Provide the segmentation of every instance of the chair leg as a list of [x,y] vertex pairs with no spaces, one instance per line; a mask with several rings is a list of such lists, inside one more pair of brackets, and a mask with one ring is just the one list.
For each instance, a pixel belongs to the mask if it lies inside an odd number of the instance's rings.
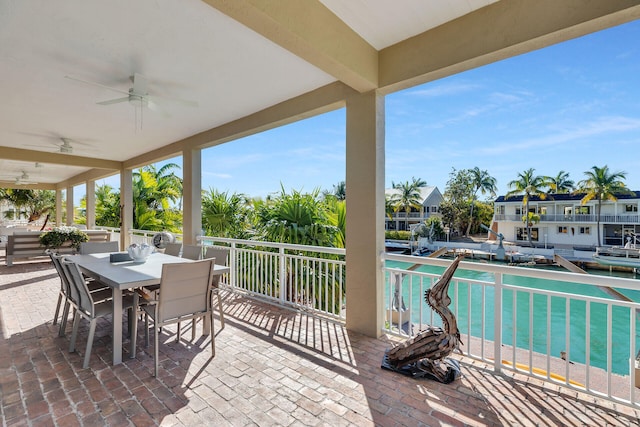
[[[64,337],[66,334],[66,327],[68,319],[69,313],[69,312],[71,305],[69,301],[65,299],[61,321],[60,320],[59,335],[60,337]],[[73,311],[75,316],[75,308]]]
[[136,357],[137,341],[137,329],[138,323],[137,302],[137,298],[138,297],[134,296],[134,307],[129,310],[128,316],[131,320],[130,341],[131,342],[130,357],[132,359]]
[[57,324],[57,320],[59,315],[60,309],[62,302],[63,294],[61,293],[59,293],[57,303],[55,312],[53,320],[53,325],[55,325]]
[[69,351],[71,353],[75,351],[75,345],[79,326],[80,316],[77,311],[74,311],[73,319],[73,323],[72,334],[70,342]]
[[159,343],[159,333],[160,333],[159,329],[155,323],[154,324],[154,335],[155,340],[154,351],[154,360],[155,364],[154,373],[154,377],[157,377],[159,368],[159,353],[158,349]]
[[178,322],[177,325],[177,329],[176,342],[178,342],[180,341],[181,329],[181,322]]
[[95,332],[96,324],[96,319],[94,318],[95,319],[91,319],[90,323],[89,334],[87,340],[84,362],[83,367],[84,369],[88,368],[89,364],[90,356]]
[[221,329],[224,329],[225,324],[224,321],[224,314],[222,306],[221,296],[219,290],[216,292],[216,296],[218,301],[218,306],[220,317],[221,325]]
[[145,313],[145,346],[148,347],[149,345],[149,320],[148,322],[149,317],[148,314]]
[[197,321],[195,317],[193,320],[192,318],[192,334],[191,341],[193,342],[195,341],[196,333],[196,325]]
[[214,319],[213,310],[211,310],[211,315],[210,313],[211,320],[210,318],[211,324],[211,335],[210,333],[211,339],[212,353],[212,357],[215,356],[215,337],[214,322],[213,324]]

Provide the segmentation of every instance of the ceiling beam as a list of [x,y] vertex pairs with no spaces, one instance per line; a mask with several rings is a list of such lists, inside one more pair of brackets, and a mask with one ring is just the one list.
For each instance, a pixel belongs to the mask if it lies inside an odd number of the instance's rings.
[[350,95],[356,92],[340,82],[336,82],[280,103],[250,115],[215,128],[210,129],[187,138],[125,161],[123,167],[127,169],[132,169],[180,155],[184,150],[206,148],[278,127],[343,107],[346,99]]
[[123,162],[65,154],[15,148],[0,146],[0,159],[54,164],[58,164],[70,166],[94,168],[114,170],[120,170]]
[[204,2],[290,52],[321,69],[359,92],[367,92],[378,87],[378,52],[332,12],[320,2],[316,0],[203,0]]
[[56,184],[35,183],[33,184],[18,184],[14,181],[6,181],[0,180],[0,188],[21,189],[44,190],[56,190]]
[[114,175],[120,172],[115,172],[111,170],[99,169],[93,169],[74,176],[64,181],[59,182],[53,186],[57,189],[64,189],[70,186],[74,186],[83,184],[91,180],[96,180],[106,178]]
[[380,88],[385,94],[434,80],[574,38],[640,18],[640,7],[637,0],[602,0],[598,1],[570,0],[511,0],[497,2],[380,51],[379,64]]

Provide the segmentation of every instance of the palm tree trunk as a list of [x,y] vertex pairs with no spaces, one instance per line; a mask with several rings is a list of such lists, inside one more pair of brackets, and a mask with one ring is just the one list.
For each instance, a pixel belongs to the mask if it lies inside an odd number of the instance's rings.
[[465,235],[467,236],[469,235],[473,220],[474,204],[475,206],[474,200],[472,200],[469,220],[467,228]]
[[528,216],[529,211],[528,206],[529,206],[528,199],[525,205],[525,219],[527,227],[527,235],[529,244],[532,245],[531,230],[531,228]]
[[597,216],[597,232],[598,246],[601,246],[600,223],[601,203],[601,199],[598,199]]

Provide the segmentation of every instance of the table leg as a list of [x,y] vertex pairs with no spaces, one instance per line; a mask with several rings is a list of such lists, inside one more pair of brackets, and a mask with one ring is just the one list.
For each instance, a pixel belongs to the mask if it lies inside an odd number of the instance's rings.
[[113,341],[112,345],[113,349],[113,366],[122,363],[122,290],[117,288],[113,288]]

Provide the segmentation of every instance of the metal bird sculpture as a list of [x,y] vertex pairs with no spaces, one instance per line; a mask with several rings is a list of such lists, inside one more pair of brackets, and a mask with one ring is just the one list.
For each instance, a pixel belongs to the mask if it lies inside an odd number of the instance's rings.
[[456,269],[463,256],[459,255],[445,271],[438,281],[430,289],[425,292],[425,300],[432,309],[439,314],[443,322],[443,327],[429,326],[413,337],[387,351],[382,367],[416,377],[430,377],[444,383],[451,382],[460,376],[459,365],[454,361],[446,358],[455,350],[459,351],[459,347],[462,343],[455,316],[448,307],[451,301],[448,295],[449,284]]

